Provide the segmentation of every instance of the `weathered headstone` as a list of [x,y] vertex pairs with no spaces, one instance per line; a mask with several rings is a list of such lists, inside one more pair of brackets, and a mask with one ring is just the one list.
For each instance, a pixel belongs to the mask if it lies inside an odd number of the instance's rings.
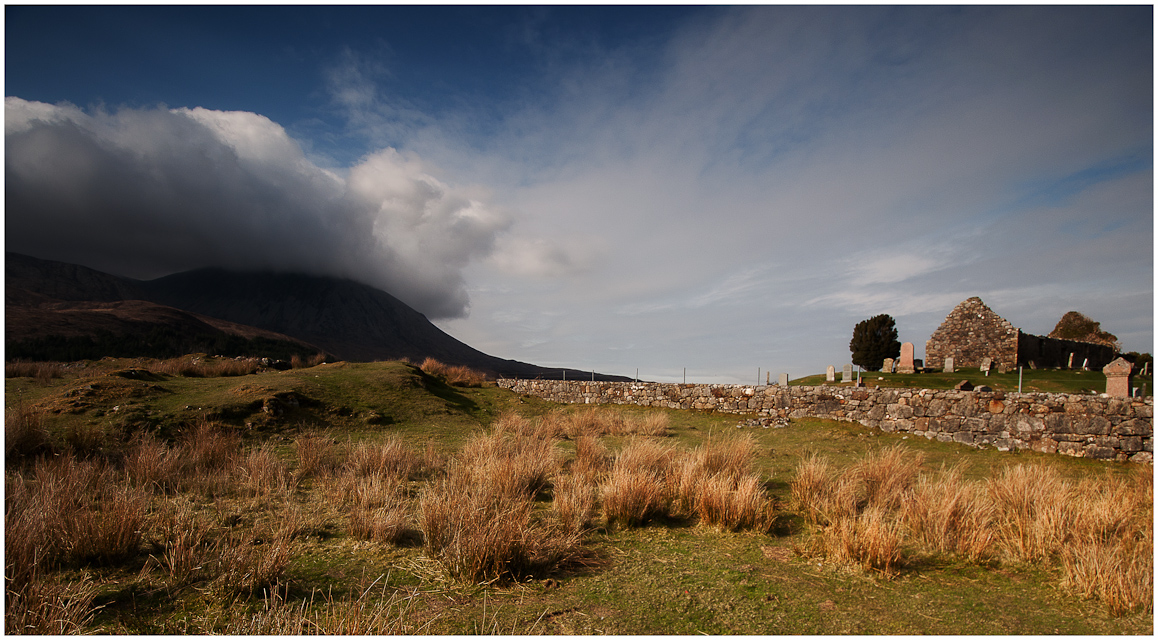
[[842,377],[841,382],[843,383],[852,381],[853,371],[853,366],[850,364],[845,364],[842,369]]
[[990,357],[982,357],[980,364],[980,370],[987,375],[991,369],[992,361]]
[[952,356],[944,358],[943,373],[954,373],[954,360]]
[[1090,370],[1089,369],[1089,359],[1087,358],[1083,360],[1082,369],[1086,371]]
[[963,380],[958,383],[954,387],[956,390],[969,391],[973,389],[973,385],[967,380]]
[[1066,368],[1068,369],[1072,369],[1073,365],[1074,353],[1070,352],[1068,356]]
[[779,385],[783,387],[787,387],[789,383],[789,377],[788,373],[779,373]]
[[1120,357],[1105,366],[1102,370],[1106,377],[1106,394],[1112,397],[1129,397],[1131,384],[1130,377],[1132,370],[1132,364]]
[[896,368],[896,373],[901,374],[910,374],[915,373],[914,356],[914,345],[910,342],[906,342],[901,345],[900,358]]
[[882,368],[882,372],[887,373],[894,373],[894,360],[891,358],[886,358],[883,362]]
[[829,365],[826,370],[826,382],[835,382],[835,366]]

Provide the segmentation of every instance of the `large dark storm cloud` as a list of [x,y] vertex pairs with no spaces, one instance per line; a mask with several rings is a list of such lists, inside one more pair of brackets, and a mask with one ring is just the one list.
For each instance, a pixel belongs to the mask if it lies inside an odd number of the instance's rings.
[[206,266],[246,270],[272,270],[347,277],[384,289],[433,318],[463,316],[469,304],[461,272],[470,261],[490,254],[496,235],[509,225],[507,219],[469,193],[441,183],[418,158],[387,149],[370,155],[342,174],[315,166],[279,125],[256,113],[164,108],[87,112],[68,104],[52,105],[8,97],[5,102],[6,250],[80,264],[121,275],[145,279]]

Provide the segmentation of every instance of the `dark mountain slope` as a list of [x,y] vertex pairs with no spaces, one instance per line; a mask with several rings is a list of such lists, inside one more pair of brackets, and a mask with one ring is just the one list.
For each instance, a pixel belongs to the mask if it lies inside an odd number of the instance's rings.
[[139,282],[114,276],[76,265],[41,260],[8,252],[6,256],[5,293],[5,342],[7,359],[62,360],[98,359],[107,355],[127,357],[170,357],[199,352],[231,356],[261,356],[288,359],[294,355],[308,356],[321,351],[318,347],[285,335],[204,316],[147,301]]
[[[140,284],[146,295],[156,302],[210,316],[290,335],[317,345],[340,359],[360,361],[408,358],[419,363],[428,356],[453,365],[464,365],[496,375],[511,377],[561,377],[562,371],[494,357],[472,348],[442,331],[424,316],[388,293],[351,281],[328,277],[266,273],[238,273],[217,269],[202,269],[173,275]],[[568,376],[574,378],[584,375],[576,370],[568,370]],[[596,374],[597,379],[626,379]]]
[[[268,337],[274,335],[312,345],[341,360],[362,361],[408,358],[419,363],[429,356],[451,365],[464,365],[498,376],[555,379],[563,377],[564,369],[552,369],[487,355],[446,334],[419,313],[387,293],[345,279],[285,274],[236,273],[219,269],[202,269],[148,281],[120,278],[86,268],[7,253],[7,318],[22,328],[14,334],[11,325],[7,337],[11,349],[13,335],[35,339],[38,326],[59,328],[62,323],[80,324],[86,335],[93,335],[98,324],[105,329],[117,312],[153,313],[152,322],[177,328],[173,315],[158,309],[180,310],[196,320],[234,334],[246,331]],[[141,299],[162,307],[152,309],[147,305],[88,307],[61,305],[83,301],[107,303]],[[150,331],[143,325],[120,324],[119,332],[138,333]],[[589,378],[592,373],[569,369],[565,373],[571,379]],[[185,328],[153,332],[163,336],[192,330],[187,324]],[[629,380],[621,376],[594,375],[597,380]]]

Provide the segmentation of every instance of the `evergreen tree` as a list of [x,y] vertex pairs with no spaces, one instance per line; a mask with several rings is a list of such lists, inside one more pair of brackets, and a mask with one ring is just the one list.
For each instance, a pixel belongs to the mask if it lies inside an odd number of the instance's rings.
[[898,333],[895,327],[895,321],[889,314],[881,314],[860,322],[854,328],[852,339],[849,346],[852,353],[852,362],[867,371],[880,371],[886,358],[899,358],[901,345],[898,339]]

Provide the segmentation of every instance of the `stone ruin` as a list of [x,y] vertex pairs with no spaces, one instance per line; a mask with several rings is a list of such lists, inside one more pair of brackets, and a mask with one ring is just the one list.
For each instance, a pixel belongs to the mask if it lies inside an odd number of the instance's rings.
[[1021,366],[1032,368],[1069,368],[1072,362],[1079,361],[1089,368],[1100,368],[1111,362],[1117,355],[1114,349],[1105,345],[1044,337],[1024,333],[994,312],[978,297],[971,297],[956,306],[926,343],[925,363],[929,368],[942,369],[950,358],[954,369],[980,368],[986,359],[991,367],[1003,373]]

